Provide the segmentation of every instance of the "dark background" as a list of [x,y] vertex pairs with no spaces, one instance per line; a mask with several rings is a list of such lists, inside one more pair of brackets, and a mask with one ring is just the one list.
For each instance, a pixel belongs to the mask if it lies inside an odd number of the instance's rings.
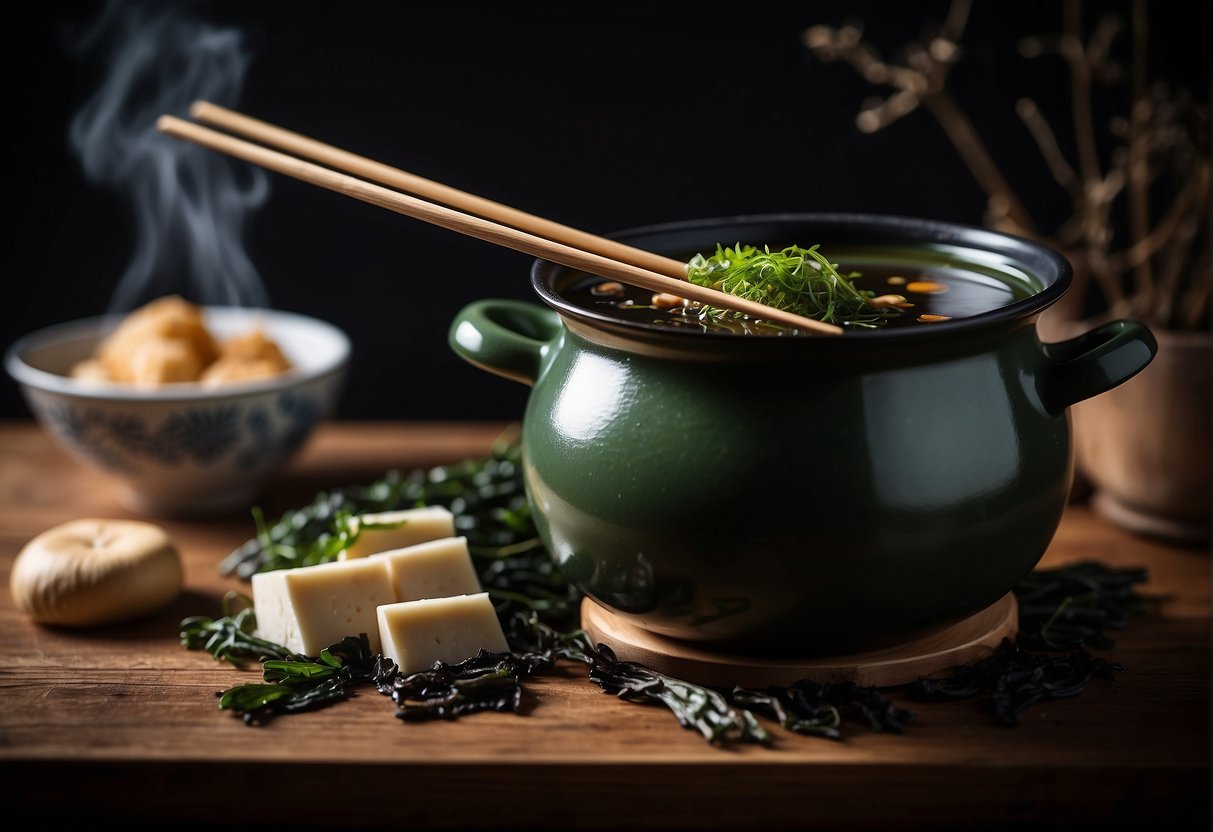
[[[789,211],[863,211],[981,224],[985,197],[930,115],[920,110],[880,133],[864,135],[853,124],[861,102],[888,89],[871,86],[843,63],[823,64],[801,42],[810,25],[863,19],[867,37],[887,55],[944,18],[948,2],[851,2],[431,4],[262,0],[188,4],[193,15],[246,32],[253,56],[238,107],[245,112],[427,177],[596,233],[697,217]],[[325,318],[348,332],[355,346],[349,384],[337,416],[356,419],[513,419],[521,415],[527,389],[464,364],[446,346],[446,328],[460,306],[485,296],[531,299],[530,258],[275,175],[270,198],[250,222],[246,245],[275,307]],[[4,3],[2,13],[5,189],[4,303],[0,305],[0,342],[46,325],[104,312],[132,252],[132,214],[119,195],[88,183],[66,140],[69,120],[100,82],[101,62],[73,56],[63,44],[101,11],[101,3]],[[1059,59],[1026,60],[1014,48],[1021,37],[1060,29],[1060,3],[976,2],[962,59],[948,84],[1043,227],[1064,219],[1068,206],[1013,111],[1022,94],[1038,99],[1068,148],[1067,78]],[[1159,77],[1209,96],[1210,3],[1151,3],[1151,69]],[[0,418],[28,413],[12,381],[0,386]],[[1123,90],[1098,97],[1101,112],[1123,111]],[[1126,2],[1087,3],[1087,15],[1129,8]]]

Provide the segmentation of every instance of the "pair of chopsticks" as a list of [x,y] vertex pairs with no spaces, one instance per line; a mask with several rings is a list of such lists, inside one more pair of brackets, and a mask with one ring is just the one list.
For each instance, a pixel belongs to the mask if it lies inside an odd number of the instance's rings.
[[[191,107],[191,116],[202,124],[163,114],[156,123],[159,131],[306,182],[426,222],[560,264],[656,292],[667,293],[817,334],[842,334],[842,328],[692,283],[686,279],[686,263],[563,225],[421,177],[202,100]],[[204,124],[228,130],[223,133]]]

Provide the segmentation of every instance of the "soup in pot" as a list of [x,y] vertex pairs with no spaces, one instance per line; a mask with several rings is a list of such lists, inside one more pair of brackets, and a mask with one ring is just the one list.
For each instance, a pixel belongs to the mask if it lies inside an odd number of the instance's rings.
[[[980,264],[957,259],[940,252],[933,256],[893,249],[830,252],[839,273],[867,298],[873,313],[855,321],[838,321],[846,330],[855,332],[922,327],[985,314],[1029,297],[1034,292],[1026,276],[1003,264]],[[671,294],[661,294],[587,274],[567,284],[561,294],[574,305],[622,322],[711,333],[771,335],[787,335],[793,331],[789,327],[722,310],[711,310]]]

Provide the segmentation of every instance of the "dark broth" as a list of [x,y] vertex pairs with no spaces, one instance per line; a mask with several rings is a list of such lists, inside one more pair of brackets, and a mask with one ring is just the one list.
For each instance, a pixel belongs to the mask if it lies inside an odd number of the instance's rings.
[[[928,326],[990,312],[1030,296],[1034,292],[1027,277],[1010,268],[961,262],[951,258],[925,259],[901,253],[827,253],[843,275],[858,273],[851,281],[860,290],[873,292],[875,296],[895,294],[905,297],[905,305],[892,309],[875,331]],[[656,308],[653,292],[585,274],[567,285],[561,293],[571,304],[620,321],[697,331],[769,335],[788,334],[788,327],[727,314],[707,318],[695,307]],[[856,332],[873,331],[854,327]]]

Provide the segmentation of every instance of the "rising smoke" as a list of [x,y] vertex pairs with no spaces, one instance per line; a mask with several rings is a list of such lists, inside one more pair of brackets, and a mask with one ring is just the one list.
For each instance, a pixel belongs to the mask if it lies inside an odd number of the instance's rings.
[[194,18],[190,4],[112,0],[74,46],[80,57],[101,56],[105,69],[101,84],[70,123],[70,143],[91,183],[121,192],[134,211],[136,237],[134,254],[112,297],[109,313],[117,315],[153,298],[178,292],[197,303],[268,307],[268,294],[244,246],[244,228],[251,215],[269,196],[268,180],[261,169],[244,167],[222,155],[159,133],[154,124],[161,114],[187,115],[189,105],[199,98],[230,107],[236,106],[250,58],[242,32]]

